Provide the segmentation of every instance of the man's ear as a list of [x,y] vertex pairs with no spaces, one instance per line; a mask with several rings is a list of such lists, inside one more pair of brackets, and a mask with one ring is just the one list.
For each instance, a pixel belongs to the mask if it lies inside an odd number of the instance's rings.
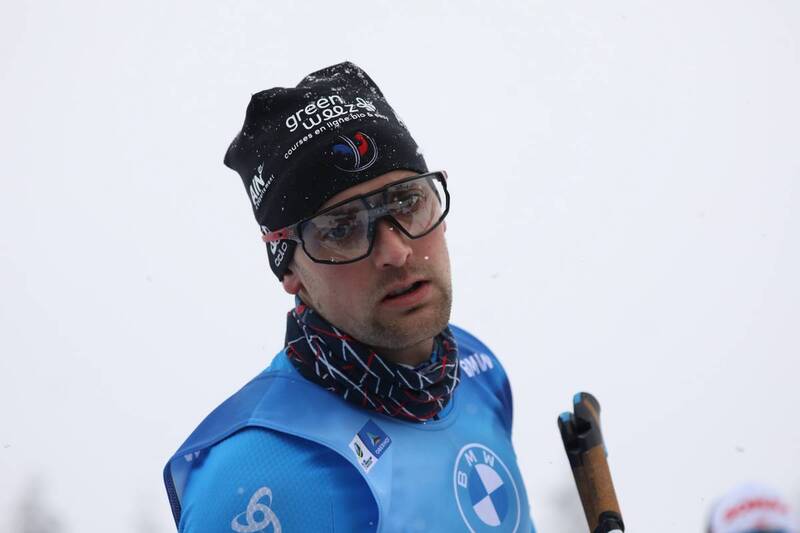
[[285,291],[289,294],[293,295],[297,295],[299,291],[303,289],[303,285],[299,275],[294,269],[290,268],[285,273],[281,282]]

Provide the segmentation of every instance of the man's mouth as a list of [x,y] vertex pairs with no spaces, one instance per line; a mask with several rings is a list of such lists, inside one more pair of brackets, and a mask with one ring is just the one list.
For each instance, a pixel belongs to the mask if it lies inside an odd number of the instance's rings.
[[398,297],[409,293],[417,289],[422,285],[423,281],[417,281],[405,287],[402,287],[396,290],[389,292],[385,298],[385,299],[389,299]]
[[415,303],[428,292],[430,282],[423,280],[419,280],[414,282],[397,287],[387,293],[382,301],[383,303],[400,304],[405,304],[409,305]]

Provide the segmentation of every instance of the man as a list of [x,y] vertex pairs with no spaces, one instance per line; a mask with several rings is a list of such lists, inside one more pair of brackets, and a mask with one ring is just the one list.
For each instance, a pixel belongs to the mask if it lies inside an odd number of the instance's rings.
[[444,236],[450,197],[444,172],[429,172],[414,140],[369,76],[352,63],[341,63],[306,76],[295,88],[273,88],[252,96],[242,130],[229,148],[224,162],[241,175],[265,240],[272,270],[296,303],[288,315],[285,345],[268,368],[208,416],[165,467],[165,483],[178,529],[186,533],[224,532],[451,531],[533,532],[528,502],[511,443],[512,396],[504,370],[487,347],[464,330],[448,325],[451,303],[449,258]]

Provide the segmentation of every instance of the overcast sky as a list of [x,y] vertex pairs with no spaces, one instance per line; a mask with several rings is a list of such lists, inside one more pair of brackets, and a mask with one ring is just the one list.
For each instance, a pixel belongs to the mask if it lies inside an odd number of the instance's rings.
[[160,473],[167,458],[210,410],[264,367],[281,347],[290,300],[272,276],[240,178],[221,164],[226,147],[241,126],[249,96],[262,89],[296,84],[306,73],[347,59],[357,63],[375,79],[422,147],[430,167],[449,171],[453,205],[447,228],[456,291],[452,321],[471,330],[493,348],[509,372],[515,395],[515,444],[537,527],[543,533],[579,533],[586,529],[564,510],[579,505],[555,422],[577,390],[590,390],[602,401],[609,460],[629,531],[701,531],[712,500],[739,482],[751,479],[772,485],[800,508],[800,424],[796,423],[800,343],[800,5],[795,1],[421,2],[100,1],[11,1],[0,20],[0,531],[35,499],[71,533],[172,531]]

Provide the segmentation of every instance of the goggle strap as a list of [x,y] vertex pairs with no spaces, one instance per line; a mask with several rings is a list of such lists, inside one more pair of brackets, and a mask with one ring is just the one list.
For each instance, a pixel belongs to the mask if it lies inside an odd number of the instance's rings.
[[262,234],[262,240],[267,243],[290,239],[290,228],[283,228],[278,230]]

